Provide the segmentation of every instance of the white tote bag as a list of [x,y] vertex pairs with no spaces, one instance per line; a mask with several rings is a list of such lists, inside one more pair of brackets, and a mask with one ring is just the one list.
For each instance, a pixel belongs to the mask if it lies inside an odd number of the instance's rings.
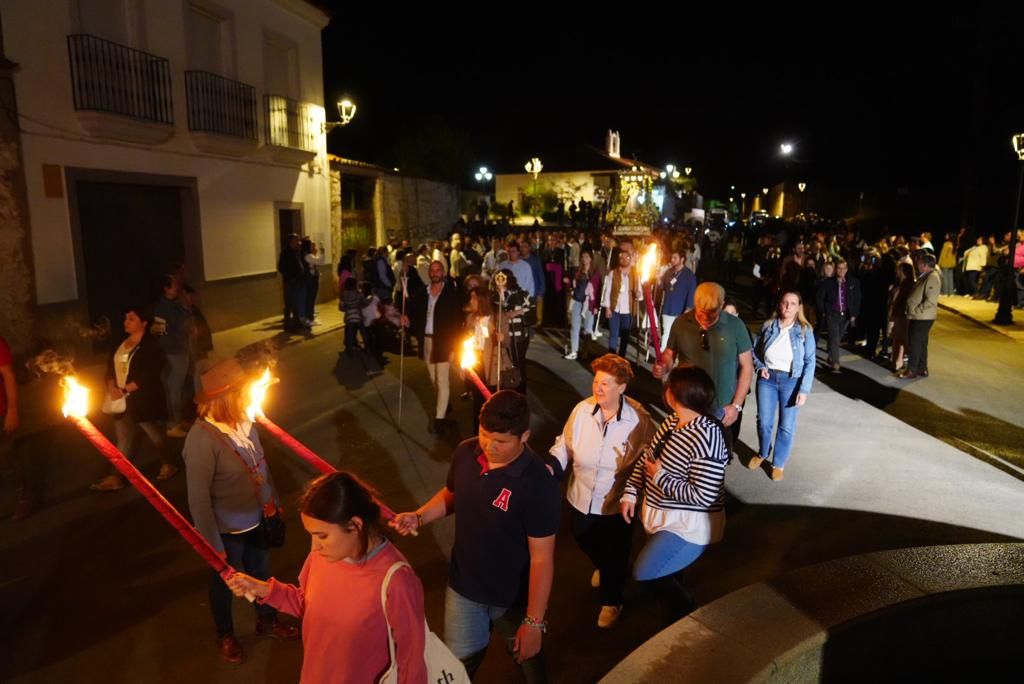
[[[432,684],[469,684],[470,680],[462,663],[430,629],[425,622],[425,647],[424,658],[426,663],[427,681]],[[396,647],[390,623],[388,623],[389,652],[391,664],[380,680],[380,684],[398,684],[399,678],[396,657]],[[397,561],[390,567],[382,584],[381,593],[381,604],[387,622],[386,593],[392,576],[399,568],[410,565],[403,561]]]

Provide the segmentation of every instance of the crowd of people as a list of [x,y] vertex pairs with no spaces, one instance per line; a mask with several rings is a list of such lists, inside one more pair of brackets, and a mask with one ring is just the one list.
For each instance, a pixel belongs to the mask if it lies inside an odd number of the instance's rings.
[[[428,681],[431,649],[449,651],[472,678],[485,657],[493,628],[502,633],[528,681],[545,681],[543,642],[554,575],[555,537],[561,525],[563,478],[573,538],[595,568],[589,582],[597,590],[596,625],[607,630],[619,623],[629,576],[655,594],[669,622],[695,607],[682,573],[725,534],[724,483],[749,393],[756,392],[758,452],[746,465],[780,482],[793,449],[798,415],[810,396],[817,366],[818,337],[826,337],[829,370],[840,373],[844,344],[871,358],[887,358],[903,379],[928,377],[928,337],[940,297],[962,287],[972,294],[1002,272],[976,269],[986,240],[947,235],[937,259],[930,234],[865,242],[852,231],[799,226],[787,232],[745,238],[740,232],[682,229],[635,237],[566,230],[512,232],[502,237],[465,232],[414,247],[407,241],[342,255],[336,270],[346,353],[368,353],[380,362],[406,350],[422,358],[435,391],[428,429],[440,436],[457,432],[450,418],[452,389],[474,399],[474,433],[454,448],[445,484],[420,507],[386,520],[371,488],[349,472],[326,475],[312,481],[300,503],[301,520],[312,544],[295,586],[270,577],[270,551],[285,542],[281,504],[256,428],[245,412],[245,391],[253,376],[234,359],[206,368],[200,362],[213,345],[182,267],[162,279],[162,297],[151,307],[132,307],[124,314],[124,339],[109,358],[104,411],[114,416],[118,446],[131,458],[143,434],[161,456],[160,480],[177,472],[167,438],[183,438],[189,509],[198,532],[239,572],[226,580],[210,572],[209,604],[221,658],[235,664],[244,658],[232,616],[232,593],[253,599],[258,633],[272,638],[304,640],[303,682]],[[588,359],[593,378],[590,395],[574,406],[553,445],[531,446],[527,353],[539,327],[564,330],[566,362]],[[454,514],[455,534],[446,588],[443,646],[425,626],[422,584],[387,532],[405,536]],[[300,331],[314,325],[320,258],[316,245],[292,236],[278,260],[285,287],[285,327]],[[649,358],[652,376],[661,379],[665,419],[658,423],[628,389]],[[7,355],[0,344],[4,435],[19,421]],[[753,334],[721,282],[751,295],[752,311],[768,315]],[[465,343],[478,353],[475,371],[491,396],[451,366]],[[655,244],[661,261],[649,283],[640,283],[639,255]],[[647,537],[630,569],[633,519],[637,519]],[[125,483],[113,472],[93,488],[113,491]],[[1024,268],[1024,249],[1018,248],[1013,267]],[[657,315],[650,318],[644,297],[651,297]],[[301,618],[301,629],[278,614]]]

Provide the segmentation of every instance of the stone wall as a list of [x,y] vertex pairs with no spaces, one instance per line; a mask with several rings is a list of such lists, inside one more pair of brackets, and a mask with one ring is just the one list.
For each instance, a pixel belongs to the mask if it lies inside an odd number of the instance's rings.
[[377,191],[381,193],[381,218],[385,235],[389,239],[409,239],[413,244],[428,239],[439,239],[447,234],[459,217],[459,191],[456,185],[429,180],[391,175],[384,175],[379,182]]
[[0,77],[0,101],[3,111],[0,115],[0,333],[8,342],[16,354],[21,355],[29,351],[33,344],[33,328],[32,295],[33,277],[30,267],[31,258],[28,249],[28,219],[24,172],[16,114],[17,110],[13,86],[10,80]]

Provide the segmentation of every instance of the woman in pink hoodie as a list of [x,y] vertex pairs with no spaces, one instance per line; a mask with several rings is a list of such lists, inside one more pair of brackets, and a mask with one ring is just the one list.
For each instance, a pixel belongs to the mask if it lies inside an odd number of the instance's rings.
[[249,596],[302,619],[304,658],[300,680],[303,684],[376,682],[391,667],[387,627],[389,623],[396,646],[398,682],[426,683],[425,644],[425,624],[422,585],[410,566],[405,565],[394,573],[388,585],[386,617],[381,602],[381,584],[392,565],[405,562],[404,556],[384,537],[379,508],[365,485],[349,473],[337,472],[314,479],[300,503],[302,524],[311,536],[311,550],[300,573],[298,587],[272,579],[266,583],[237,572],[227,582],[237,596]]

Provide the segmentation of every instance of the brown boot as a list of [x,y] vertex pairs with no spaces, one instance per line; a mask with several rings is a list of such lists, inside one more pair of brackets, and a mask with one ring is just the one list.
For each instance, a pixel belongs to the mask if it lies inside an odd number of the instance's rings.
[[272,621],[265,622],[261,621],[257,621],[257,633],[263,636],[269,636],[276,639],[289,640],[298,639],[301,635],[299,628],[294,626],[284,624],[275,619]]
[[234,635],[229,633],[218,638],[218,646],[220,655],[224,661],[233,664],[240,664],[242,661],[242,650],[240,645]]

